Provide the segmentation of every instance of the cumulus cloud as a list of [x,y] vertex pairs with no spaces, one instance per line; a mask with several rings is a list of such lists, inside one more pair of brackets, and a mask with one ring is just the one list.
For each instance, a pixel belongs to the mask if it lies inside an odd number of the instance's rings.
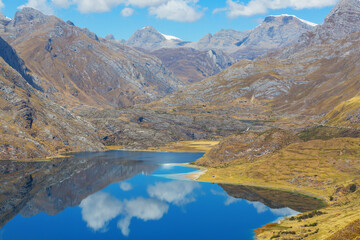
[[120,189],[124,191],[128,191],[132,190],[132,185],[130,183],[126,182],[121,182],[120,185]]
[[[67,8],[74,4],[81,13],[108,12],[120,5],[127,6],[121,11],[121,15],[125,17],[131,16],[134,12],[134,7],[143,8],[147,8],[150,15],[153,15],[158,18],[182,22],[193,22],[199,20],[204,14],[204,10],[197,4],[199,0],[27,0],[29,2],[19,7],[20,8],[26,6],[35,8],[47,14],[53,14],[53,10],[51,6],[54,6],[58,8]],[[0,0],[0,9],[1,7],[2,0]]]
[[283,1],[275,0],[252,0],[246,4],[236,1],[231,0],[227,0],[227,7],[220,9],[215,9],[214,13],[222,11],[226,11],[229,18],[236,18],[240,16],[250,16],[258,14],[262,14],[266,13],[269,9],[277,9],[290,8],[297,9],[314,8],[318,8],[330,6],[336,4],[337,0],[301,0],[303,1],[295,0],[281,0]]
[[150,196],[157,199],[178,205],[182,205],[186,204],[195,200],[191,195],[191,194],[196,188],[200,188],[200,186],[197,182],[187,181],[173,181],[171,182],[160,182],[148,187],[147,191]]
[[124,219],[119,220],[117,225],[120,230],[124,236],[128,236],[130,232],[129,226],[130,226],[131,219],[135,217],[144,221],[153,220],[158,220],[162,218],[164,214],[168,212],[169,207],[167,204],[156,199],[147,199],[141,197],[131,200],[126,200],[124,204],[125,204],[125,211],[126,211]]
[[157,18],[170,20],[182,22],[194,22],[198,20],[203,16],[203,12],[197,10],[196,6],[192,3],[188,1],[182,0],[170,0],[163,4],[156,6],[151,7],[149,8],[149,12],[151,15],[155,15]]
[[0,0],[0,10],[2,7],[3,9],[5,5],[3,4],[2,0]]
[[98,192],[88,197],[81,202],[79,206],[82,210],[82,216],[83,220],[88,224],[86,225],[96,231],[105,229],[108,222],[113,219],[117,217],[123,210],[123,205],[121,201],[111,196],[110,194],[102,192]]
[[83,13],[87,13],[98,12],[98,13],[102,12],[106,12],[111,11],[111,10],[119,5],[125,1],[122,0],[73,0],[73,3],[77,5],[78,10]]
[[126,3],[127,5],[131,5],[135,7],[146,8],[144,7],[157,6],[163,4],[169,1],[167,0],[127,0]]
[[134,11],[134,9],[130,8],[125,8],[121,11],[121,15],[124,17],[128,17],[132,15],[133,15]]
[[53,10],[48,3],[47,0],[27,0],[29,1],[25,4],[18,7],[18,9],[21,9],[25,7],[30,7],[38,10],[46,14],[52,15],[54,13]]

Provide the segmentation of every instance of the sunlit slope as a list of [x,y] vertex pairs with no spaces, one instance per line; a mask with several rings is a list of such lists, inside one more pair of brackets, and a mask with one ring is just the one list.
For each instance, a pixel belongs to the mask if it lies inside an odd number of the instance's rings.
[[322,122],[327,125],[346,127],[355,128],[360,128],[360,96],[357,96],[341,103],[328,113],[322,118]]

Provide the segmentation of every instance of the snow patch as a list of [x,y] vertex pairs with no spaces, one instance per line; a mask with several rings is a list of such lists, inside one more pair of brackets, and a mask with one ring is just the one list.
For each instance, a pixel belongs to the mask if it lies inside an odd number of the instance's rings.
[[280,14],[282,15],[271,15],[269,16],[276,17],[293,17],[299,20],[304,23],[314,27],[318,25],[318,24],[308,21],[301,19],[294,15],[284,14]]
[[165,37],[166,40],[178,40],[183,41],[179,38],[174,36],[166,35],[162,33],[159,33],[164,37]]

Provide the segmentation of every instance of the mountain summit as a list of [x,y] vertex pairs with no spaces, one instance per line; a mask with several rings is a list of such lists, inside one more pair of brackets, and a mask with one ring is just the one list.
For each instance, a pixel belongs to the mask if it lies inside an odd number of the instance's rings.
[[267,51],[284,47],[292,44],[296,42],[300,36],[304,33],[312,30],[315,28],[316,24],[297,18],[296,16],[283,14],[285,15],[270,16],[266,17],[261,25],[258,26],[253,30],[250,33],[246,38],[236,44],[239,49],[231,55],[238,58],[245,58],[252,59],[257,57],[263,54]]
[[151,26],[147,26],[143,28],[136,31],[129,39],[126,43],[126,44],[131,46],[134,47],[142,48],[146,50],[154,50],[162,48],[169,48],[178,47],[183,45],[187,43],[179,38],[172,36],[163,34],[158,31],[153,27]]
[[349,34],[360,31],[360,0],[340,0],[338,3],[326,17],[323,25],[318,29],[318,33],[322,39],[326,40],[327,39],[337,40],[342,38]]

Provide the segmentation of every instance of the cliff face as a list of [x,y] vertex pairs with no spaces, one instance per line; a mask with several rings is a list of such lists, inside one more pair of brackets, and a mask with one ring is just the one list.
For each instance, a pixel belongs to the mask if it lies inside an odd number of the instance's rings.
[[0,34],[4,39],[12,45],[31,71],[33,75],[37,75],[37,84],[41,86],[47,94],[55,100],[72,107],[83,104],[91,106],[126,106],[141,103],[149,102],[177,90],[183,85],[172,73],[168,71],[158,59],[135,50],[115,41],[98,38],[95,34],[86,29],[81,29],[53,16],[47,16],[36,10],[29,8],[24,8],[4,27],[5,31]]

